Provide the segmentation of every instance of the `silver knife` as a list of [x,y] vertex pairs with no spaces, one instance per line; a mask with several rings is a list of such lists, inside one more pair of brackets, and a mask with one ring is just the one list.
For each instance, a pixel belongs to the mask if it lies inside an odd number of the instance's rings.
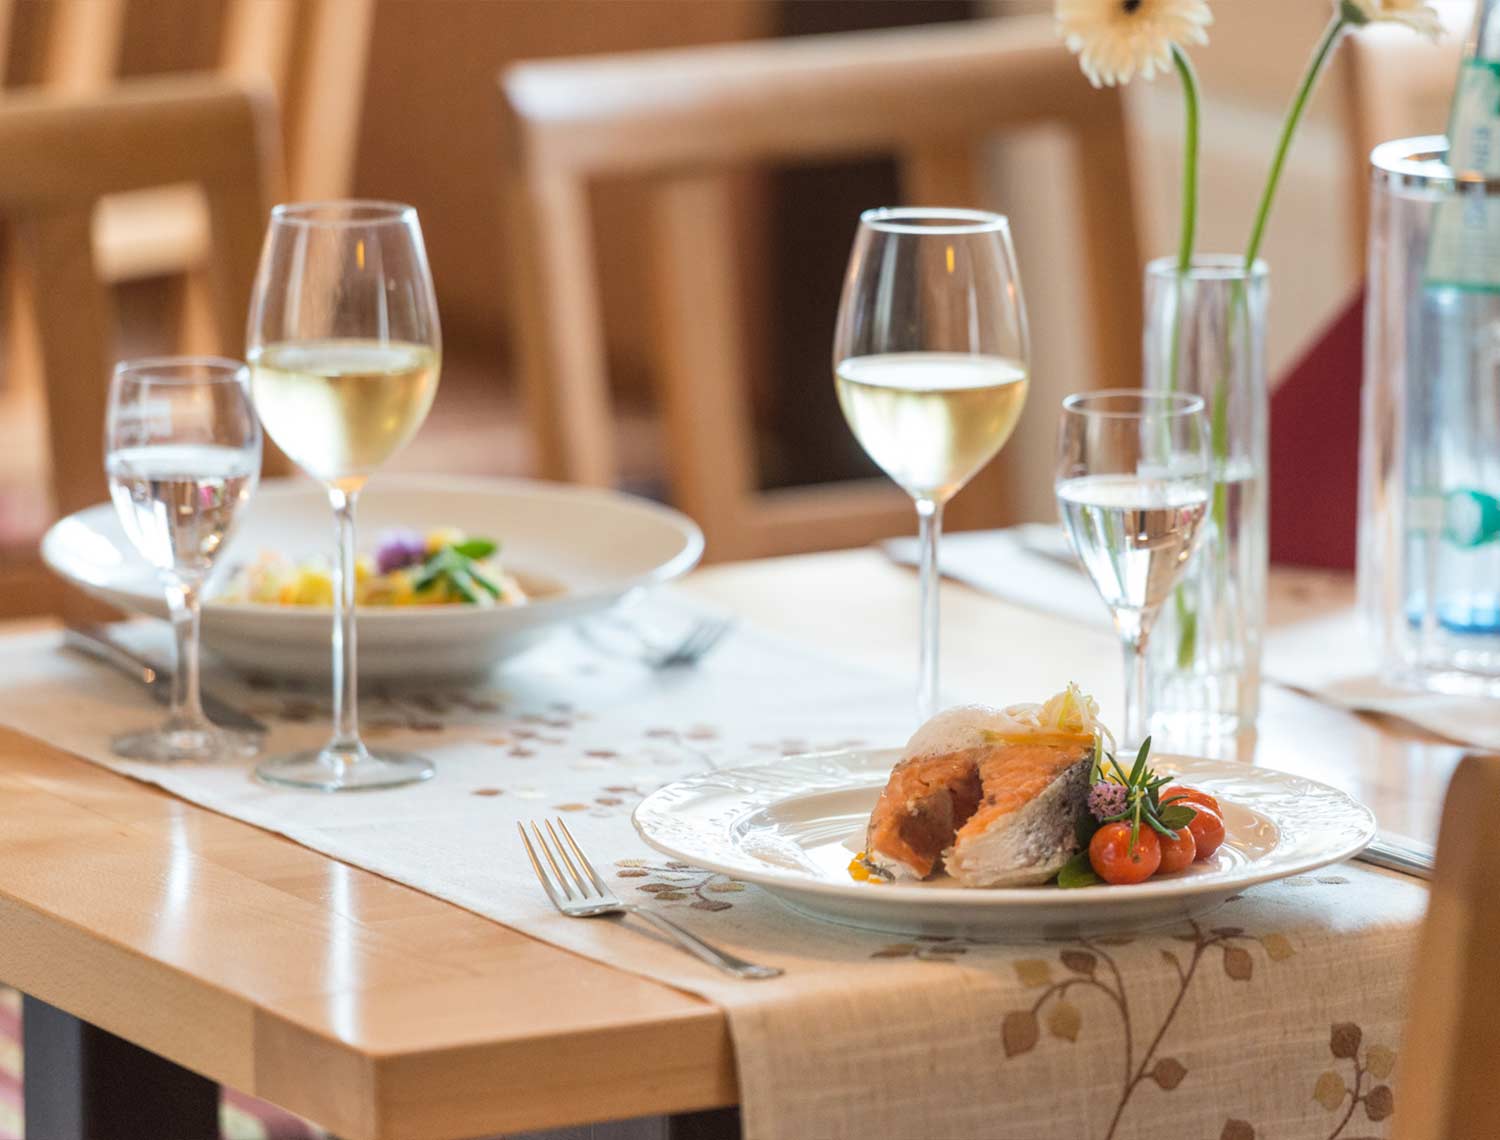
[[[142,684],[157,702],[164,705],[170,703],[173,678],[171,671],[156,664],[121,643],[105,625],[68,626],[65,632],[65,647],[105,663]],[[267,732],[264,724],[207,691],[200,690],[201,702],[205,715],[216,724],[225,728],[261,733]]]
[[1382,832],[1355,858],[1373,865],[1431,880],[1433,874],[1435,851],[1434,846],[1389,833]]

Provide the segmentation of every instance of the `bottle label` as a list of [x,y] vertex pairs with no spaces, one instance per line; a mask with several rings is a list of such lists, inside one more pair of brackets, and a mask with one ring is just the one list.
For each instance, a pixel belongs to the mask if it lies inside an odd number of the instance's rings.
[[1500,292],[1500,197],[1488,195],[1481,183],[1443,198],[1436,204],[1430,233],[1425,283],[1430,286],[1443,286],[1471,292]]
[[1460,70],[1449,123],[1449,166],[1460,172],[1473,172],[1489,177],[1500,177],[1500,61],[1474,58],[1466,60]]

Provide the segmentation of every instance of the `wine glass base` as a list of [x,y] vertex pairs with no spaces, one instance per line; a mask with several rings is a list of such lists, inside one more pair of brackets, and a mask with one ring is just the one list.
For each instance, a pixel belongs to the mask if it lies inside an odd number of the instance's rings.
[[255,755],[260,749],[262,737],[260,733],[248,733],[212,726],[202,729],[151,729],[115,736],[111,742],[111,752],[122,758],[162,763],[207,763],[246,760]]
[[355,760],[326,748],[272,758],[259,765],[256,770],[257,777],[268,784],[327,792],[351,791],[395,787],[423,781],[431,777],[435,770],[432,762],[417,754],[389,750],[365,751]]

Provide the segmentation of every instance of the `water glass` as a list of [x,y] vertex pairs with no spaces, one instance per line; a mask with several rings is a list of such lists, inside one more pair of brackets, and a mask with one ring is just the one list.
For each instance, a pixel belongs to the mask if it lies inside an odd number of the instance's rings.
[[123,757],[156,761],[211,761],[253,754],[259,738],[215,727],[202,712],[199,689],[199,635],[201,594],[205,580],[230,537],[237,515],[254,492],[260,474],[261,432],[249,400],[247,368],[237,361],[206,357],[162,357],[119,363],[111,380],[105,436],[105,464],[111,496],[127,536],[159,575],[168,603],[177,647],[169,717],[161,727],[116,737],[112,750]]
[[1073,548],[1110,611],[1125,652],[1126,695],[1121,754],[1137,749],[1148,733],[1146,647],[1163,602],[1179,581],[1198,543],[1212,488],[1208,433],[1203,400],[1198,396],[1119,389],[1071,395],[1063,401],[1058,433],[1055,491],[1062,520]]

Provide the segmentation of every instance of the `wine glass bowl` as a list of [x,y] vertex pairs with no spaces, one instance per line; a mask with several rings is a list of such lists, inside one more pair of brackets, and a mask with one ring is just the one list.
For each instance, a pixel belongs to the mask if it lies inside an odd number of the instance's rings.
[[326,791],[394,786],[430,778],[434,768],[426,758],[409,753],[369,750],[358,735],[355,603],[355,505],[368,479],[412,438],[425,419],[435,394],[442,357],[436,300],[416,210],[403,204],[365,200],[286,204],[272,211],[252,300],[247,337],[253,399],[268,434],[301,469],[325,485],[337,524],[333,628],[334,732],[323,749],[267,760],[257,774],[268,782]]
[[833,354],[836,392],[847,423],[870,457],[913,498],[919,519],[922,632],[919,668],[918,715],[924,720],[936,710],[938,699],[937,553],[943,506],[998,452],[1013,432],[1025,403],[1028,385],[1028,339],[1025,309],[1007,219],[987,211],[939,208],[882,208],[862,213],[843,288]]
[[1074,550],[1109,609],[1125,650],[1127,682],[1123,745],[1134,749],[1146,736],[1145,647],[1160,607],[1178,582],[1199,541],[1212,490],[1204,400],[1193,395],[1118,389],[1070,395],[1064,399],[1058,433],[1055,491],[1063,524]]
[[176,644],[171,713],[161,728],[119,736],[112,743],[116,755],[155,761],[212,761],[254,753],[259,737],[223,730],[204,717],[199,699],[198,658],[201,589],[230,536],[238,513],[254,492],[260,474],[261,430],[249,400],[247,370],[241,362],[211,357],[163,357],[123,362],[116,367],[111,381],[105,432],[105,466],[111,497],[125,534],[155,571],[166,593]]

